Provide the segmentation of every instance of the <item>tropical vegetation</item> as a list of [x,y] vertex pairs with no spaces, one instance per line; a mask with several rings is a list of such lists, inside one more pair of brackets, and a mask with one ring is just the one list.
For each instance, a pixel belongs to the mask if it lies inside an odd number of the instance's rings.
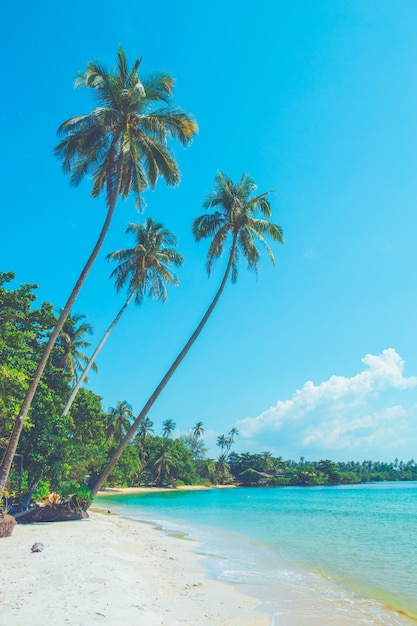
[[[167,417],[158,427],[147,415],[118,460],[105,484],[124,486],[153,485],[161,486],[230,484],[258,486],[313,485],[347,484],[391,480],[417,480],[417,464],[413,459],[406,462],[396,459],[389,463],[366,460],[362,462],[308,461],[302,458],[298,461],[285,460],[266,451],[255,453],[239,453],[234,450],[240,437],[235,426],[217,437],[218,454],[215,459],[208,456],[203,422],[199,420],[185,433],[175,436],[175,422]],[[25,424],[9,478],[10,490],[20,493],[22,504],[27,504],[31,498],[39,499],[51,492],[85,494],[90,477],[99,472],[116,450],[135,420],[133,409],[127,400],[121,400],[107,410],[103,408],[102,399],[90,390],[80,388],[68,415],[62,416],[63,403],[72,391],[72,378],[61,357],[65,352],[64,346],[57,342]],[[53,304],[36,302],[36,285],[22,285],[12,288],[14,273],[0,273],[0,440],[6,442],[40,352],[56,319]]]

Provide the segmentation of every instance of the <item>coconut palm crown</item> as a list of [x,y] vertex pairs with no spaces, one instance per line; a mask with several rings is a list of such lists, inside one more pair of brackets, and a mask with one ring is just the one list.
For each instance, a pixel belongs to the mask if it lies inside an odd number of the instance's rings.
[[136,202],[140,206],[140,193],[149,185],[153,188],[161,175],[169,186],[179,184],[180,176],[179,169],[168,143],[168,139],[173,138],[186,146],[196,134],[198,127],[193,117],[171,103],[174,80],[168,73],[158,72],[141,79],[138,74],[142,59],[136,61],[129,71],[123,49],[119,48],[116,66],[113,73],[108,72],[100,62],[89,62],[86,71],[78,76],[74,85],[92,89],[98,106],[89,113],[70,118],[59,127],[58,134],[64,138],[55,149],[55,153],[62,161],[63,170],[70,174],[71,184],[78,185],[86,174],[91,174],[93,181],[92,196],[96,197],[105,189],[109,205],[114,193],[125,198],[132,192],[136,195]]
[[152,298],[165,302],[167,295],[166,284],[178,285],[178,278],[170,269],[170,265],[181,266],[183,262],[183,256],[175,250],[176,242],[176,237],[160,223],[148,218],[143,224],[129,223],[125,233],[134,235],[135,243],[133,248],[124,249],[112,252],[106,258],[118,262],[117,267],[111,272],[111,278],[115,279],[116,290],[119,291],[126,286],[129,294],[135,293],[135,303],[139,305],[146,294]]
[[271,210],[268,195],[272,192],[267,192],[257,195],[253,195],[257,188],[256,184],[247,174],[243,174],[239,182],[235,183],[220,171],[216,177],[213,191],[206,197],[203,206],[206,210],[217,209],[214,213],[201,215],[194,220],[192,229],[196,242],[206,238],[212,238],[207,255],[207,271],[210,276],[214,262],[222,255],[227,241],[232,238],[229,258],[232,282],[236,282],[238,275],[238,264],[240,253],[246,260],[249,268],[257,273],[261,254],[256,245],[256,239],[263,244],[272,263],[275,264],[275,258],[265,236],[269,236],[275,242],[282,243],[282,231],[279,226],[268,221],[271,215]]
[[[61,332],[57,340],[56,344],[60,346],[62,351],[60,355],[56,358],[55,364],[68,372],[74,385],[77,383],[79,377],[78,373],[84,369],[85,365],[89,360],[87,356],[81,350],[90,346],[90,344],[84,337],[88,334],[92,334],[92,329],[91,325],[85,322],[86,316],[82,314],[70,314],[67,318],[64,324]],[[93,361],[91,365],[93,371],[98,372],[98,367]]]

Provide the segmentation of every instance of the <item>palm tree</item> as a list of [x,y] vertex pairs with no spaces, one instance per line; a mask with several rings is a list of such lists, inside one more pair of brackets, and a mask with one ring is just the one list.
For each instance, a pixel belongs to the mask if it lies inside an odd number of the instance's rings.
[[203,422],[202,421],[198,421],[195,425],[193,431],[193,433],[194,437],[198,438],[202,436],[203,435],[205,431],[203,426]]
[[263,470],[267,472],[267,471],[275,469],[274,467],[274,463],[271,452],[269,451],[263,451],[261,457],[262,455],[262,462]]
[[139,429],[138,433],[135,438],[135,445],[137,449],[139,458],[142,464],[142,469],[148,458],[148,454],[146,450],[146,441],[148,433],[154,432],[153,427],[154,423],[150,419],[148,416],[142,422]]
[[[84,365],[89,362],[88,358],[81,350],[90,346],[89,342],[85,340],[85,335],[93,332],[90,324],[83,322],[86,316],[82,314],[70,314],[67,318],[56,342],[61,348],[61,354],[55,360],[55,365],[63,369],[69,373],[74,384],[78,382],[78,372],[83,370]],[[90,368],[97,372],[98,368],[93,359],[90,359]]]
[[116,407],[110,407],[109,411],[106,417],[107,424],[106,431],[106,435],[108,439],[113,440],[117,445],[129,429],[131,425],[133,417],[133,413],[132,406],[126,401],[118,401]]
[[229,454],[232,445],[233,445],[234,441],[233,436],[231,436],[229,431],[229,436],[227,437],[223,435],[217,437],[217,444],[222,450],[226,449],[226,454]]
[[226,435],[222,435],[217,437],[217,441],[216,445],[218,445],[219,446],[221,450],[224,450],[226,448],[228,448],[229,444],[228,439],[224,436]]
[[156,480],[157,484],[162,484],[165,480],[169,480],[171,476],[172,471],[175,466],[175,460],[171,452],[165,448],[161,449],[152,460],[152,464],[153,468],[156,472]]
[[216,468],[216,462],[212,459],[208,458],[204,460],[204,461],[201,465],[201,467],[202,475],[207,478],[212,482],[214,482],[215,478]]
[[149,417],[146,417],[142,422],[140,426],[139,433],[139,434],[142,438],[144,443],[146,442],[146,438],[148,433],[154,432],[153,427],[154,423],[151,421]]
[[168,419],[163,422],[163,428],[162,430],[164,439],[165,438],[169,438],[172,433],[175,430],[176,426],[175,422],[171,419]]
[[215,477],[216,482],[220,484],[224,484],[227,482],[232,482],[233,478],[230,472],[230,466],[227,460],[227,455],[223,453],[220,454],[216,464],[216,468]]
[[238,429],[236,427],[232,427],[228,434],[232,445],[234,442],[234,437],[238,435],[239,433]]
[[265,219],[271,216],[270,204],[268,199],[269,191],[259,195],[253,195],[256,190],[256,184],[245,173],[237,184],[220,171],[216,177],[214,190],[206,199],[203,206],[208,210],[215,208],[214,214],[205,214],[197,218],[193,224],[193,232],[196,242],[208,237],[213,237],[208,251],[207,268],[209,276],[214,262],[222,255],[227,239],[231,237],[231,245],[226,269],[218,291],[198,326],[160,382],[142,409],[128,433],[107,465],[97,477],[91,480],[91,489],[94,496],[107,478],[121,454],[140,424],[200,334],[219,300],[230,274],[233,283],[237,281],[239,253],[244,256],[251,270],[257,271],[260,257],[260,253],[255,243],[256,238],[263,244],[272,263],[275,263],[274,255],[264,236],[269,236],[274,242],[283,243],[281,228]]
[[131,192],[136,196],[136,204],[140,207],[141,192],[148,186],[154,187],[160,175],[168,185],[174,186],[179,183],[180,175],[178,166],[168,145],[169,138],[179,140],[184,146],[188,144],[197,133],[197,125],[193,118],[171,103],[174,79],[166,73],[155,73],[142,80],[137,76],[141,61],[137,60],[129,71],[123,50],[119,48],[116,67],[113,73],[109,72],[98,62],[89,62],[86,71],[77,78],[75,86],[92,89],[98,106],[89,114],[73,117],[59,126],[58,133],[63,139],[55,149],[56,156],[61,159],[64,171],[69,174],[72,185],[78,185],[86,175],[91,175],[93,183],[92,196],[97,197],[103,190],[106,194],[107,214],[98,239],[66,303],[46,345],[22,404],[0,466],[0,490],[4,488],[27,414],[50,354],[55,343],[105,239],[119,196],[126,199]]
[[183,261],[182,256],[172,248],[176,245],[176,237],[160,223],[148,218],[143,225],[134,223],[130,223],[126,230],[127,234],[133,234],[135,238],[135,246],[130,249],[116,251],[108,255],[106,259],[120,261],[118,265],[111,275],[116,281],[116,288],[118,292],[128,283],[128,298],[119,312],[103,336],[87,364],[71,394],[62,415],[67,415],[80,388],[87,376],[89,371],[108,338],[133,299],[138,306],[142,303],[144,296],[148,295],[152,298],[165,302],[167,295],[165,283],[179,284],[177,277],[170,269],[170,265],[181,266]]

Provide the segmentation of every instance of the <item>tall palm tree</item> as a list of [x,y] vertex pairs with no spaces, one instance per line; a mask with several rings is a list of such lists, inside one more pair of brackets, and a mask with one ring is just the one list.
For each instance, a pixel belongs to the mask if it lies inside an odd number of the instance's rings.
[[89,371],[108,338],[132,300],[139,306],[145,295],[165,302],[167,296],[166,283],[178,284],[177,276],[170,270],[170,265],[181,266],[184,258],[174,249],[176,242],[175,236],[160,223],[148,218],[143,225],[134,223],[130,223],[125,232],[134,235],[135,243],[133,248],[113,252],[106,257],[110,260],[115,260],[120,262],[110,276],[115,278],[117,291],[119,291],[127,284],[128,297],[123,306],[103,336],[86,366],[72,392],[62,415],[67,415],[80,388],[87,376]]
[[202,421],[198,421],[195,425],[193,431],[193,433],[194,437],[198,438],[202,436],[204,434],[205,430],[203,426],[203,422]]
[[159,175],[171,186],[178,184],[180,177],[179,168],[168,145],[168,140],[174,138],[184,145],[188,144],[197,132],[197,125],[193,118],[171,103],[174,79],[166,73],[155,73],[144,79],[139,78],[140,61],[136,60],[130,71],[123,50],[119,48],[116,66],[113,73],[109,72],[98,62],[89,62],[86,71],[77,78],[75,86],[92,89],[97,105],[91,113],[77,116],[66,121],[57,130],[62,139],[55,149],[56,156],[61,159],[64,171],[69,174],[72,185],[78,185],[86,175],[90,175],[93,183],[92,196],[97,197],[103,190],[106,194],[107,214],[98,239],[66,303],[46,345],[22,404],[0,466],[0,490],[4,488],[28,411],[54,344],[98,254],[108,230],[119,196],[125,199],[133,192],[139,207],[142,191],[148,186],[155,187]]
[[166,438],[170,437],[173,431],[175,430],[176,426],[175,422],[171,419],[168,419],[163,422],[163,427],[162,431],[163,433],[163,437]]
[[106,417],[107,426],[106,429],[106,437],[118,444],[129,429],[131,425],[133,417],[133,413],[132,406],[126,401],[118,401],[116,407],[110,407]]
[[[82,314],[70,314],[66,320],[56,342],[61,348],[61,354],[55,360],[55,365],[63,369],[69,373],[75,386],[79,378],[78,372],[82,371],[89,359],[81,350],[90,346],[90,342],[86,341],[85,336],[92,333],[91,325],[85,322],[86,316]],[[97,372],[98,368],[93,358],[90,363],[90,368]]]
[[245,173],[237,184],[220,171],[215,179],[215,186],[213,191],[206,199],[203,206],[208,210],[215,208],[215,212],[209,215],[205,214],[197,218],[193,224],[193,232],[196,242],[208,237],[213,237],[208,251],[207,269],[210,276],[213,262],[221,256],[227,240],[231,237],[231,245],[226,269],[218,291],[199,324],[140,412],[132,426],[106,466],[98,476],[91,479],[90,488],[94,496],[110,474],[115,464],[141,423],[200,334],[219,300],[230,274],[233,283],[237,281],[239,253],[246,259],[249,269],[257,271],[260,257],[255,241],[257,239],[263,244],[272,263],[275,263],[274,255],[265,237],[269,236],[274,242],[283,243],[282,231],[279,226],[268,221],[271,211],[268,196],[270,192],[254,195],[257,188],[254,181]]

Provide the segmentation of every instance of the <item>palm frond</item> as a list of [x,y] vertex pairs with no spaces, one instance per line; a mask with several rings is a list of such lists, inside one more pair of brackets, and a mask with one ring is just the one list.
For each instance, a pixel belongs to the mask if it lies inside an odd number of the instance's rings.
[[143,87],[146,95],[146,99],[151,102],[158,101],[169,103],[173,93],[174,79],[170,74],[162,72],[153,72],[143,79]]

